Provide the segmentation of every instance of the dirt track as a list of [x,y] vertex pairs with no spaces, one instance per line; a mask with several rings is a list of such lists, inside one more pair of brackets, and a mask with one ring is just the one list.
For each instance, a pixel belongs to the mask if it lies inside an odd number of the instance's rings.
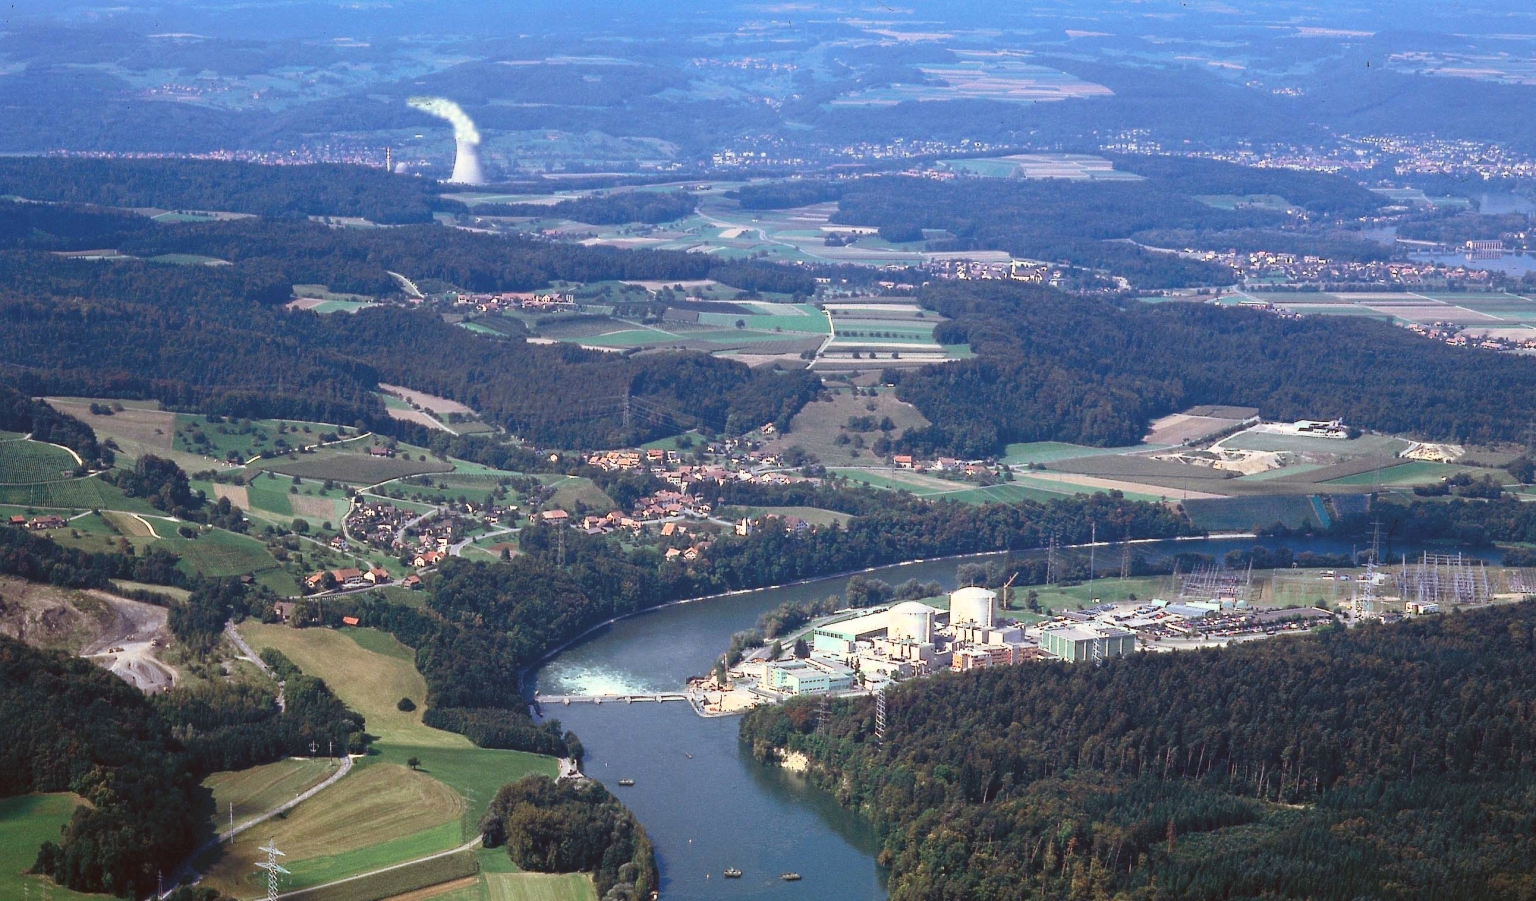
[[106,592],[92,590],[91,595],[106,603],[115,615],[115,621],[109,622],[99,638],[82,650],[82,654],[147,693],[153,693],[171,688],[179,677],[175,669],[157,659],[157,641],[162,645],[170,643],[171,635],[167,626],[168,611],[164,608],[118,597]]

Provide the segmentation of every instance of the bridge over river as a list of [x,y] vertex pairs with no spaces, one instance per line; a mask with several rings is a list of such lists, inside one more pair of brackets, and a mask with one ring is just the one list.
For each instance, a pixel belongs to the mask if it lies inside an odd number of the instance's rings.
[[601,704],[605,703],[666,702],[674,701],[683,702],[689,701],[689,697],[682,693],[655,693],[651,694],[573,695],[551,695],[539,694],[535,695],[535,701],[543,706],[556,705],[567,705],[579,703]]

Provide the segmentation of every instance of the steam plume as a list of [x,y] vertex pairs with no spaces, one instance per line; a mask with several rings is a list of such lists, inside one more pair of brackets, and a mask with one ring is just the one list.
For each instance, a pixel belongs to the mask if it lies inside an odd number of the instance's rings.
[[481,137],[473,121],[456,102],[440,97],[411,97],[407,102],[411,107],[451,123],[454,127],[456,146],[456,158],[450,182],[460,184],[479,185],[485,182],[478,154]]

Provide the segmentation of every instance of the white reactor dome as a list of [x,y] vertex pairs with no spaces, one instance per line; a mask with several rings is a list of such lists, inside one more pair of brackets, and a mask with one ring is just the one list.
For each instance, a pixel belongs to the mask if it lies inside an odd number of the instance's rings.
[[922,644],[932,643],[932,629],[935,610],[930,606],[914,601],[908,601],[894,606],[887,611],[888,622],[887,637],[897,640],[909,640]]
[[996,592],[980,587],[965,587],[952,592],[950,596],[950,626],[972,624],[987,628],[993,628]]

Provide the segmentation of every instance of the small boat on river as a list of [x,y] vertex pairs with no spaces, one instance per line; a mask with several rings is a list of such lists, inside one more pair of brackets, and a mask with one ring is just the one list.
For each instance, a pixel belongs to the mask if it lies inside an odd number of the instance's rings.
[[724,876],[727,878],[742,878],[743,873],[740,869],[732,867],[733,868],[727,868],[724,872]]
[[627,778],[618,780],[618,785],[626,787],[630,787],[635,785],[635,780]]
[[797,881],[801,880],[802,876],[796,872],[787,872],[781,875],[781,879],[788,882]]

